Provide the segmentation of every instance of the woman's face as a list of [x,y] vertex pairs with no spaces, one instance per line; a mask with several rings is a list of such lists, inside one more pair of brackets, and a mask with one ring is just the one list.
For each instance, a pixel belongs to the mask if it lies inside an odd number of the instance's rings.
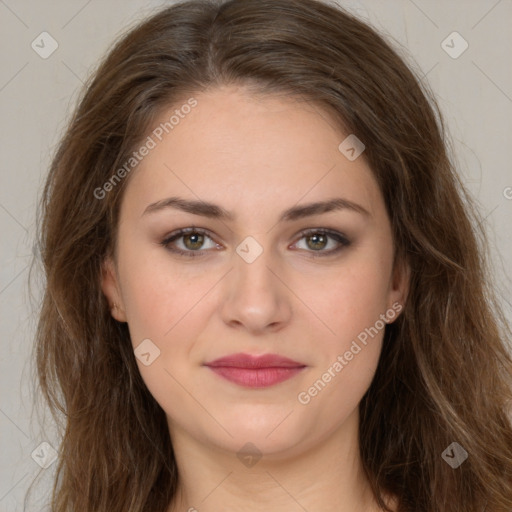
[[[345,427],[357,424],[357,406],[371,382],[377,367],[385,323],[397,317],[406,294],[406,275],[393,271],[393,244],[390,224],[381,193],[363,156],[353,159],[361,148],[349,140],[339,147],[349,134],[341,134],[323,111],[311,105],[277,97],[255,98],[242,88],[226,87],[195,95],[198,104],[191,108],[171,107],[155,124],[168,122],[177,108],[181,113],[159,138],[153,132],[145,142],[147,147],[126,188],[121,207],[116,262],[106,262],[102,288],[112,304],[116,302],[115,319],[127,322],[142,378],[167,415],[171,435],[188,435],[199,443],[236,452],[248,442],[267,455],[303,451]],[[337,208],[321,206],[336,200]],[[177,234],[181,229],[191,229],[191,233]],[[260,355],[276,356],[257,360]]]

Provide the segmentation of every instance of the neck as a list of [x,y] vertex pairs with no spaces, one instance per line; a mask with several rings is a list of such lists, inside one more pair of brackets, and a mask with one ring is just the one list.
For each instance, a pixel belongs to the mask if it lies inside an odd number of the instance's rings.
[[356,410],[340,428],[310,446],[296,446],[279,453],[264,453],[260,460],[247,458],[245,465],[234,452],[212,445],[203,444],[175,425],[169,425],[179,474],[178,492],[168,512],[211,512],[221,510],[256,512],[301,510],[331,512],[373,512],[378,510],[362,467],[359,451],[358,432],[358,415]]

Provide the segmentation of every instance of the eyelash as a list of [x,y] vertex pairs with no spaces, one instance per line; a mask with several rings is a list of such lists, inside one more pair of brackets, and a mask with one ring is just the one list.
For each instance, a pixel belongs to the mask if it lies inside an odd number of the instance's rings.
[[[306,251],[311,253],[312,258],[332,256],[351,244],[351,243],[345,236],[338,232],[323,228],[319,228],[317,229],[308,229],[301,232],[299,240],[303,238],[317,234],[326,236],[333,239],[340,244],[337,248],[326,251]],[[171,243],[188,234],[199,234],[204,235],[211,239],[207,231],[201,228],[190,227],[188,228],[181,229],[168,235],[160,244],[170,252],[192,258],[201,256],[210,250],[200,250],[196,251],[188,250],[186,251],[170,247]]]

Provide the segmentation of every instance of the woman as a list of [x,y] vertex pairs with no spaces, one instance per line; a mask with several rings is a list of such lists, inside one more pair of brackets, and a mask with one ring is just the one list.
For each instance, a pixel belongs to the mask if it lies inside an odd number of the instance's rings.
[[132,30],[112,49],[91,80],[55,156],[42,200],[41,249],[47,281],[37,338],[37,361],[41,387],[56,417],[65,421],[52,507],[57,512],[69,511],[293,510],[354,511],[510,511],[512,507],[512,429],[507,407],[511,399],[512,362],[505,343],[510,332],[489,287],[476,215],[447,155],[441,116],[433,99],[391,47],[371,28],[340,9],[312,0],[244,0],[217,2],[194,0],[170,6]]

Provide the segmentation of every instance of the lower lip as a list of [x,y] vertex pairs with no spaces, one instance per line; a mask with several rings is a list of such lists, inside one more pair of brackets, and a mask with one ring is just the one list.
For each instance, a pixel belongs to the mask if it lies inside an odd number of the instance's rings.
[[289,368],[281,367],[259,368],[219,367],[208,367],[214,372],[225,379],[245,387],[256,388],[262,388],[271,386],[290,379],[304,369],[304,367],[297,367]]

